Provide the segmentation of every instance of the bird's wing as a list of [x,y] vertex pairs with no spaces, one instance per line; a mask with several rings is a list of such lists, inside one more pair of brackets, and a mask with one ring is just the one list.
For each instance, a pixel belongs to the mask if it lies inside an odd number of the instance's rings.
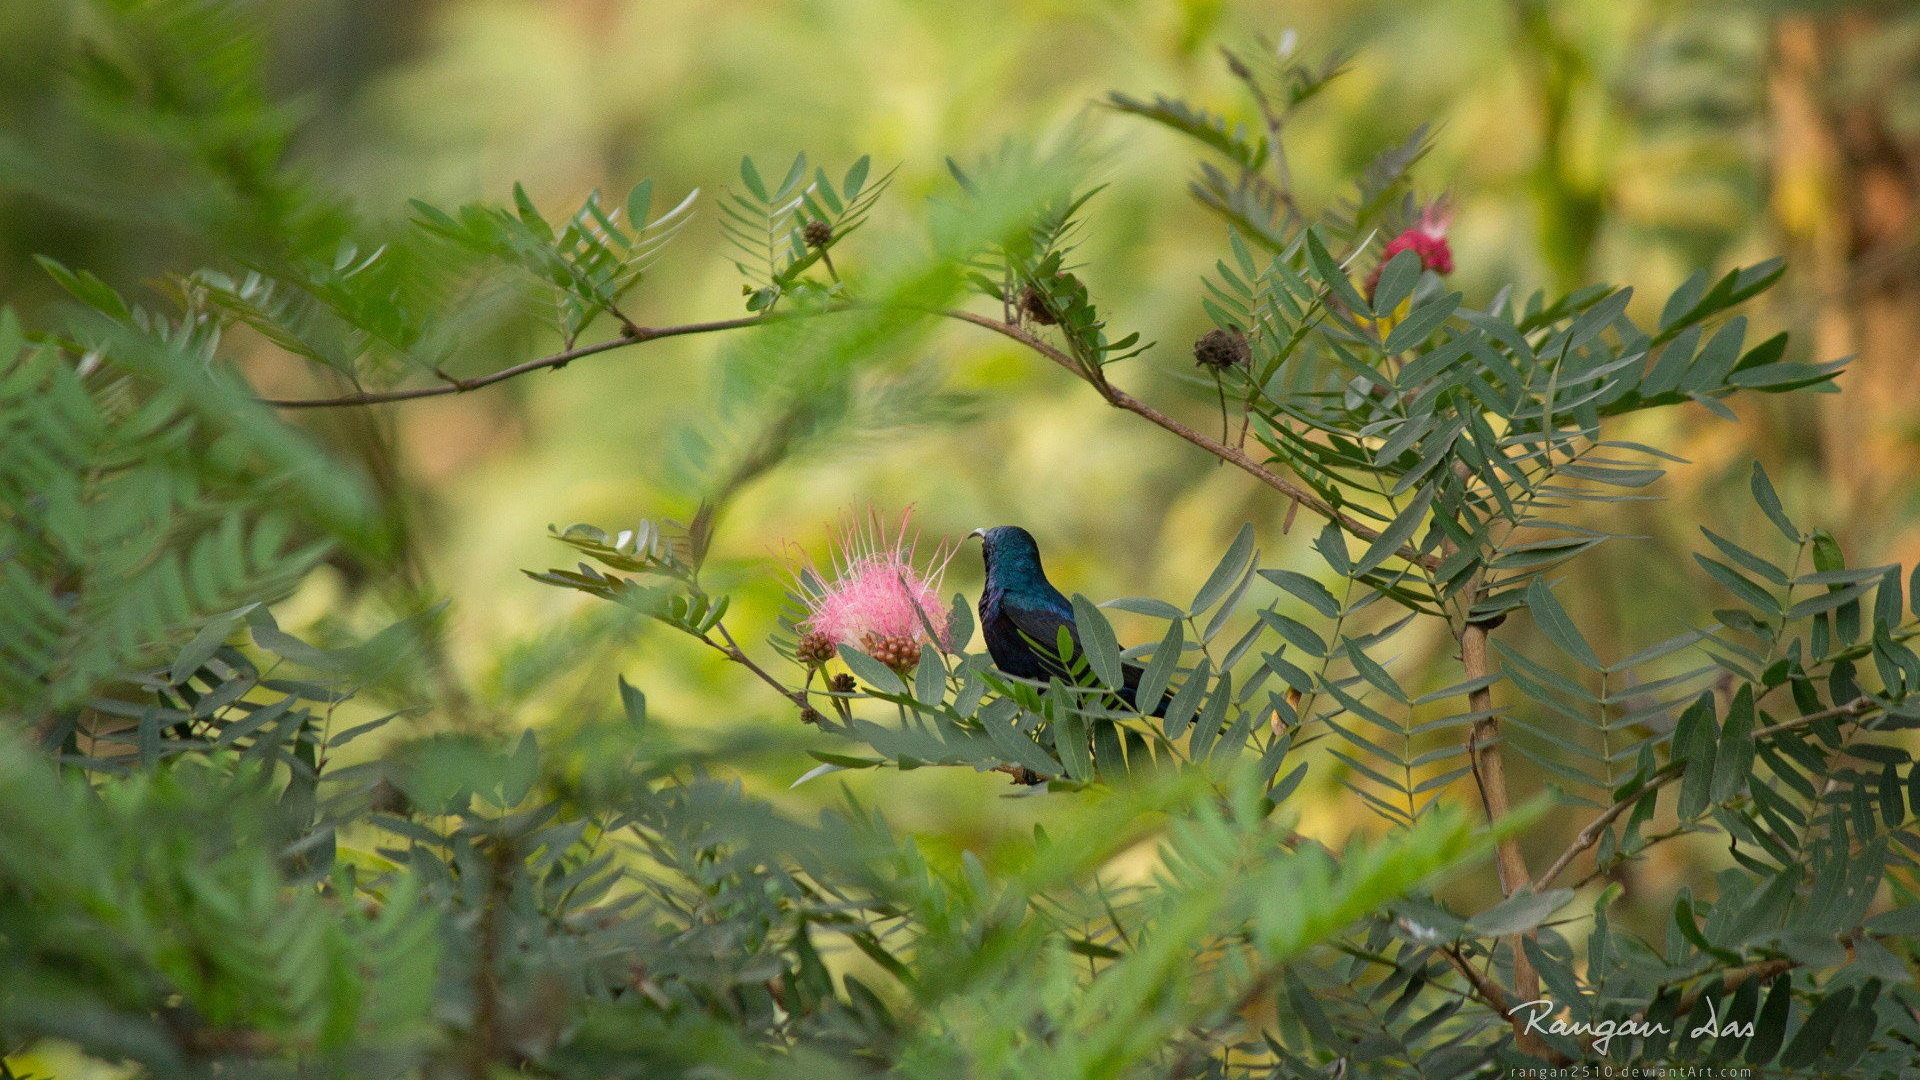
[[1075,656],[1081,653],[1081,644],[1070,609],[1064,611],[1053,605],[1028,601],[1013,595],[1006,595],[1001,602],[1001,612],[1023,636],[1029,639],[1041,654],[1057,661],[1058,639],[1059,630],[1063,625],[1067,629]]

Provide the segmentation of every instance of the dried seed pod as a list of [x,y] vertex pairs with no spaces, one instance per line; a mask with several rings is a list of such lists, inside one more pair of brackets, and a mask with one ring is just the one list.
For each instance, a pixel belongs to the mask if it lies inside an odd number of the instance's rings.
[[1201,336],[1196,342],[1194,348],[1195,363],[1199,366],[1216,371],[1236,367],[1247,367],[1251,362],[1250,346],[1245,336],[1236,329],[1216,328]]
[[1019,310],[1025,319],[1036,324],[1049,326],[1055,325],[1058,321],[1045,294],[1035,286],[1029,285],[1022,290],[1019,299]]

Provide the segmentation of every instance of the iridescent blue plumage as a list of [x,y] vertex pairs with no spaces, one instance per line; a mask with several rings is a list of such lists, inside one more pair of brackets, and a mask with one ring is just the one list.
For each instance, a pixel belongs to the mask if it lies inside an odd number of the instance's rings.
[[[1028,680],[1072,679],[1055,646],[1062,626],[1068,633],[1074,655],[1081,647],[1071,602],[1047,579],[1034,538],[1024,529],[1013,525],[975,531],[983,541],[986,577],[979,606],[983,635],[996,667],[1007,674]],[[1133,706],[1142,668],[1130,663],[1124,664],[1122,697]],[[1164,699],[1152,712],[1157,716],[1164,710]]]

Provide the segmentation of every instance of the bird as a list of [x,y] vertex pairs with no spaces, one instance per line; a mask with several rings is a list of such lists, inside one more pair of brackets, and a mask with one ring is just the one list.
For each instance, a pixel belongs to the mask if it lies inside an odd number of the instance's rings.
[[[1074,656],[1081,655],[1081,644],[1072,603],[1046,578],[1035,538],[1024,528],[1009,525],[974,530],[969,537],[983,540],[985,580],[979,604],[981,625],[988,651],[996,667],[1009,676],[1040,681],[1056,677],[1068,682],[1075,681],[1056,650],[1060,628],[1067,628]],[[1123,684],[1118,694],[1132,707],[1139,709],[1136,699],[1143,670],[1138,664],[1123,663]],[[1149,714],[1162,717],[1169,702],[1165,695]]]

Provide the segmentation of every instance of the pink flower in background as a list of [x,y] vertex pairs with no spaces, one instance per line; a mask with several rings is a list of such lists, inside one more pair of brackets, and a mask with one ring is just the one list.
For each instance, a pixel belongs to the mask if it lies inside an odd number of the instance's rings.
[[1371,300],[1382,272],[1387,263],[1403,250],[1416,252],[1424,269],[1442,275],[1450,274],[1454,268],[1452,254],[1446,237],[1451,218],[1451,209],[1445,200],[1441,199],[1428,206],[1414,225],[1401,233],[1386,244],[1379,260],[1367,278],[1365,291],[1367,298]]
[[843,644],[854,646],[894,668],[903,670],[916,664],[930,625],[935,631],[934,645],[945,650],[951,647],[947,610],[940,594],[941,577],[953,551],[943,544],[935,548],[924,570],[915,565],[918,537],[910,532],[911,508],[902,515],[898,527],[890,530],[872,510],[864,521],[850,517],[836,538],[833,561],[827,570],[811,565],[799,577],[801,594],[807,610],[798,652],[802,662],[818,664],[830,657],[834,648]]

